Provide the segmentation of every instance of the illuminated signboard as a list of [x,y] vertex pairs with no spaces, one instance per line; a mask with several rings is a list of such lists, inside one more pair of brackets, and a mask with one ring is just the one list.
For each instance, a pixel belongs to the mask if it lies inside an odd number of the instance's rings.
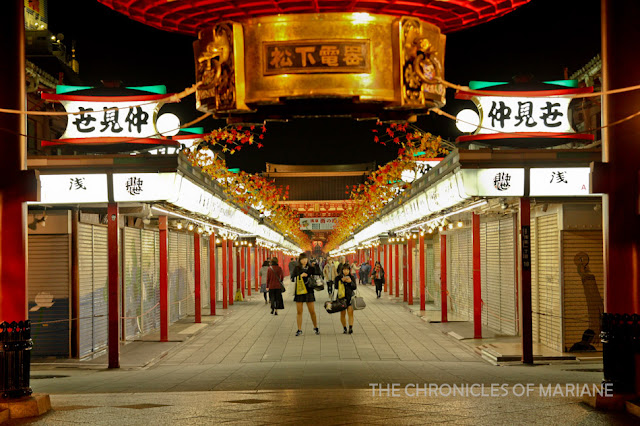
[[176,173],[119,173],[113,175],[113,185],[114,201],[118,202],[137,201],[158,201],[176,198],[179,192],[182,177]]
[[457,172],[462,181],[464,193],[469,197],[472,196],[523,196],[525,187],[524,180],[525,174],[523,168],[496,168],[492,169],[464,169]]
[[370,73],[371,69],[370,58],[370,40],[332,40],[330,41],[302,41],[268,42],[263,44],[264,52],[264,75],[306,73]]
[[300,230],[333,230],[338,219],[334,217],[307,217],[300,219]]
[[582,167],[566,168],[559,167],[555,168],[536,168],[530,170],[530,196],[591,196],[600,194],[590,194],[589,189],[590,169],[587,167]]
[[107,174],[62,174],[58,175],[40,175],[39,179],[40,183],[41,198],[39,203],[63,204],[90,203],[102,203],[108,201],[107,178]]

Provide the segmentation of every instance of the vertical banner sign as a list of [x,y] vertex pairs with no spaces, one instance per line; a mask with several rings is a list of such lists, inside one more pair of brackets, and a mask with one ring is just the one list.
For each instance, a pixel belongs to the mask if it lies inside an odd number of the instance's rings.
[[522,232],[521,236],[522,240],[522,265],[523,271],[531,271],[531,248],[530,229],[529,225],[524,226],[523,224],[522,228]]

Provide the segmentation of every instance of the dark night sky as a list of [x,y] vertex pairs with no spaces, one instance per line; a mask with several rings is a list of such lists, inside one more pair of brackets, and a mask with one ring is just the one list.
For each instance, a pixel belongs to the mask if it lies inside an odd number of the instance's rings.
[[[570,74],[581,67],[600,51],[600,0],[534,0],[512,13],[485,24],[448,35],[445,62],[446,80],[459,84],[468,84],[468,80],[508,81],[517,73],[533,73],[540,81],[562,79],[564,66],[568,68]],[[65,42],[77,41],[77,56],[80,63],[80,76],[85,82],[94,84],[102,80],[121,80],[127,85],[165,84],[169,91],[179,91],[194,83],[192,37],[160,31],[130,20],[93,0],[49,0],[49,27],[52,32],[65,34]],[[373,143],[372,122],[358,122],[347,119],[308,119],[279,123],[268,123],[263,149],[246,149],[228,159],[228,167],[239,167],[252,172],[264,170],[264,162],[310,164],[328,164],[376,161],[380,164],[393,158],[397,149]],[[453,122],[441,117],[426,116],[419,119],[419,127],[450,140],[460,135]],[[162,110],[174,110],[184,123],[200,115],[195,109],[193,96],[185,99],[180,106],[165,106]],[[451,90],[445,110],[454,114],[464,106],[460,101],[453,101]],[[203,123],[206,131],[224,124],[210,119]]]

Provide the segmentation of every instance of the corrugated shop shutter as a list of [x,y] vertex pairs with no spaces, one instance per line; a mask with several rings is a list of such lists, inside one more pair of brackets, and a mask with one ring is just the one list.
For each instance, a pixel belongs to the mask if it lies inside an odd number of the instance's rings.
[[437,292],[435,276],[434,253],[434,245],[432,240],[426,240],[425,243],[426,247],[425,258],[426,292],[426,302],[434,302],[436,293]]
[[537,291],[536,305],[532,312],[537,324],[539,341],[552,349],[561,350],[561,316],[560,293],[560,248],[558,224],[558,215],[556,213],[535,218],[536,225],[535,234],[535,255],[533,259],[535,265],[534,286]]
[[135,228],[125,227],[124,232],[123,246],[124,252],[124,305],[122,309],[124,319],[125,335],[126,339],[132,339],[141,334],[142,330],[141,320],[142,310],[142,251],[141,230]]
[[94,316],[93,320],[94,340],[94,351],[107,346],[108,332],[108,231],[106,226],[93,226],[93,296],[93,308]]
[[169,260],[168,264],[169,268],[169,314],[170,322],[173,323],[179,319],[179,289],[180,273],[179,269],[180,267],[178,243],[178,233],[169,231],[169,245],[168,252]]
[[70,320],[71,316],[70,301],[70,237],[67,233],[59,235],[28,235],[28,296],[29,318],[32,322],[32,336],[34,343],[32,355],[37,356],[53,356],[70,357]]
[[160,316],[159,301],[160,297],[159,280],[159,232],[150,230],[142,230],[141,236],[142,242],[142,307],[143,311],[142,320],[142,325],[143,333],[149,333],[160,328]]
[[511,335],[517,334],[517,325],[515,303],[516,294],[515,257],[515,232],[513,216],[499,218],[490,218],[481,222],[481,261],[483,313],[483,323],[495,331]]
[[108,258],[107,227],[78,223],[79,290],[79,337],[80,343],[79,356],[83,357],[107,346],[108,302],[107,284],[108,278]]
[[447,286],[450,296],[450,302],[449,310],[457,314],[462,319],[468,320],[472,317],[470,313],[469,294],[469,272],[470,250],[469,233],[466,229],[448,233],[447,250],[448,254],[447,265],[448,272],[447,277]]
[[201,307],[204,308],[209,307],[210,303],[210,287],[209,280],[210,282],[209,269],[209,238],[203,238],[201,244]]
[[506,334],[513,335],[517,335],[516,306],[516,289],[517,283],[515,269],[515,228],[513,216],[500,219],[500,309],[501,325],[500,330]]
[[574,344],[581,341],[583,333],[588,329],[593,330],[596,337],[592,343],[596,348],[601,350],[600,333],[600,316],[603,312],[604,278],[603,251],[603,236],[601,230],[595,231],[563,231],[562,235],[564,299],[564,348],[566,352]]

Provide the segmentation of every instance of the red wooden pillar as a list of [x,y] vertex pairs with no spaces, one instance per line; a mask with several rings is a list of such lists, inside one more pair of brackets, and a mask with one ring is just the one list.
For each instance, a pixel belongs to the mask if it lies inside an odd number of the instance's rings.
[[447,299],[448,295],[447,286],[447,261],[446,239],[446,235],[440,234],[440,248],[441,254],[440,259],[441,265],[441,322],[448,322],[448,314]]
[[240,284],[241,292],[244,299],[245,296],[246,273],[246,257],[245,255],[246,251],[244,246],[240,246],[239,250],[240,254],[239,259],[240,269],[239,267],[240,275]]
[[209,237],[209,270],[210,274],[209,278],[210,286],[210,315],[212,316],[216,314],[216,292],[217,288],[216,259],[216,253],[217,249],[216,244],[216,237],[214,231]]
[[478,214],[473,213],[472,218],[473,270],[473,301],[474,323],[474,339],[482,339],[482,310],[481,287],[481,257],[480,234],[480,218]]
[[385,280],[383,286],[383,288],[384,292],[388,292],[387,281],[389,277],[388,275],[389,271],[388,266],[389,261],[388,260],[388,244],[384,244],[383,248],[384,250],[384,264],[382,265],[385,271]]
[[254,279],[255,291],[258,292],[259,290],[259,259],[259,248],[256,246],[254,249]]
[[419,239],[419,260],[420,264],[419,269],[419,275],[420,297],[420,310],[423,311],[426,309],[426,287],[425,264],[425,245],[424,232],[421,232]]
[[410,238],[407,240],[407,244],[402,244],[403,256],[403,301],[407,302],[408,290],[408,277],[409,273],[408,268],[409,264],[408,263],[408,257],[407,255]]
[[168,342],[168,317],[169,319],[168,304],[168,216],[159,216],[159,268],[160,274],[159,278],[160,288],[160,342]]
[[407,277],[407,293],[406,300],[408,301],[408,305],[413,305],[413,261],[414,255],[413,250],[415,243],[414,235],[412,235],[408,242],[408,246],[407,250],[408,254],[407,270],[408,268]]
[[120,276],[119,263],[119,208],[117,203],[109,203],[108,206],[108,368],[120,368],[119,352],[120,338],[119,333],[120,327],[120,303],[119,280]]
[[222,304],[223,309],[228,309],[228,292],[229,288],[228,281],[228,265],[227,267],[228,249],[229,245],[227,240],[223,238],[222,243],[222,260],[221,264],[222,270]]
[[252,277],[251,270],[251,247],[246,247],[247,260],[246,261],[246,279],[248,295],[251,296],[252,287],[251,284],[251,275]]
[[395,247],[395,287],[396,297],[399,297],[399,248],[399,244],[396,244]]
[[393,280],[394,276],[393,265],[393,253],[394,245],[390,245],[389,248],[388,275],[388,283],[389,283],[388,287],[389,295],[393,297],[394,291]]
[[[522,326],[521,330],[522,342],[522,362],[528,364],[533,364],[533,354],[532,345],[533,341],[532,330],[532,311],[531,278],[530,247],[530,199],[527,197],[521,197],[519,203],[520,224],[521,236],[520,242],[521,246],[520,252],[522,256],[520,296],[521,300],[521,322]],[[525,254],[527,255],[526,264],[525,263]]]
[[195,323],[201,323],[201,247],[201,236],[198,232],[194,232],[194,263],[195,281],[194,279],[195,287]]
[[[227,266],[228,268],[228,279],[229,279],[228,283],[229,287],[228,292],[228,301],[229,305],[234,305],[234,280],[238,280],[237,279],[238,270],[234,276],[234,264],[233,260],[234,256],[234,244],[232,240],[228,240],[228,251],[229,257]],[[236,256],[237,259],[237,253]]]

